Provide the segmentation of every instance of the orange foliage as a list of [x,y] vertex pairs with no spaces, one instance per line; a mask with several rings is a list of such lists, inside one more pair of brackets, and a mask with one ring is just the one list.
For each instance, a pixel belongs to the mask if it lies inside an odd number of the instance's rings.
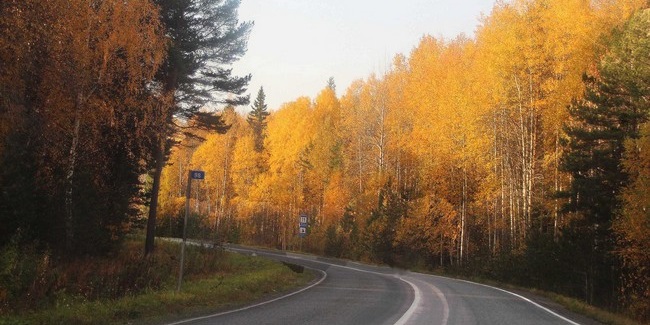
[[[434,253],[455,263],[460,263],[482,249],[494,254],[522,248],[533,226],[538,225],[557,231],[563,224],[559,211],[560,201],[551,195],[568,186],[569,178],[559,170],[561,127],[568,117],[566,106],[583,92],[582,74],[594,67],[602,49],[601,39],[610,29],[624,21],[644,1],[628,0],[595,1],[578,0],[558,1],[515,0],[497,2],[490,15],[483,18],[474,38],[459,36],[449,41],[425,35],[408,55],[397,55],[386,73],[353,82],[340,99],[327,87],[313,101],[305,97],[286,104],[270,115],[265,146],[269,169],[255,174],[248,158],[252,153],[249,135],[237,137],[232,167],[236,207],[244,214],[253,215],[256,208],[271,219],[277,236],[275,244],[292,245],[292,235],[296,235],[295,218],[300,213],[310,214],[315,243],[323,243],[324,230],[330,225],[341,226],[346,207],[354,212],[356,225],[363,228],[377,206],[380,189],[389,183],[408,207],[396,240],[403,245]],[[222,149],[209,149],[209,153],[221,156]]]

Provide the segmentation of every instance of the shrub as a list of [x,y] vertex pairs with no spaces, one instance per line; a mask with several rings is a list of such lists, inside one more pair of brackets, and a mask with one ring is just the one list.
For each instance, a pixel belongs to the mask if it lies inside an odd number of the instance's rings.
[[[101,299],[113,299],[174,285],[178,274],[179,261],[178,256],[180,251],[177,243],[161,241],[157,243],[157,251],[149,257],[143,258],[142,242],[128,239],[118,253],[103,257],[88,257],[69,260],[53,258],[48,251],[39,251],[35,245],[18,244],[18,240],[13,240],[0,251],[0,314],[37,308],[52,304],[57,300],[68,299],[91,301]],[[229,270],[234,267],[224,262],[224,251],[206,248],[187,246],[186,251],[186,262],[184,274],[189,278],[195,278]]]

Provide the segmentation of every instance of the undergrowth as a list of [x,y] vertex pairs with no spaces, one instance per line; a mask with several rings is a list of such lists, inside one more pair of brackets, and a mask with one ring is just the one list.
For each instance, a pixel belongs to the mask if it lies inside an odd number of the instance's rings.
[[[24,313],[63,304],[89,302],[127,297],[175,285],[179,267],[179,244],[158,240],[155,253],[145,258],[143,255],[142,242],[134,239],[125,240],[122,248],[114,254],[103,257],[87,257],[70,260],[54,257],[49,251],[37,249],[35,245],[24,245],[15,240],[0,250],[0,315]],[[189,280],[233,272],[238,266],[225,257],[227,253],[219,249],[195,247],[187,247],[186,252],[185,279]]]

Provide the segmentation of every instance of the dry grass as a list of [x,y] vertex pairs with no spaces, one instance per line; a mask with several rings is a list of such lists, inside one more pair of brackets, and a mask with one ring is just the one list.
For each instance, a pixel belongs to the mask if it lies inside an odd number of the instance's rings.
[[218,250],[196,247],[187,247],[185,280],[182,293],[175,292],[178,269],[178,243],[158,242],[156,253],[150,258],[144,259],[141,255],[142,248],[140,241],[129,241],[119,253],[112,257],[80,259],[70,262],[53,262],[48,254],[38,254],[23,247],[19,254],[7,250],[3,251],[0,273],[0,301],[2,305],[0,312],[0,325],[11,324],[102,324],[125,323],[133,320],[154,319],[160,315],[184,315],[209,310],[215,310],[252,301],[267,295],[287,290],[305,284],[313,278],[311,273],[297,274],[281,264],[258,258],[247,257]]

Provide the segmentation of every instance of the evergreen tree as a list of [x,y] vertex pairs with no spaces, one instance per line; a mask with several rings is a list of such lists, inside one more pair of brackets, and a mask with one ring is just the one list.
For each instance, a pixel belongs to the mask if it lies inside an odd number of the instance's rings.
[[336,91],[336,86],[335,82],[334,77],[330,77],[327,82],[327,88],[331,89],[335,94]]
[[600,63],[597,77],[587,75],[584,79],[586,87],[584,99],[575,102],[569,109],[573,122],[566,127],[568,150],[562,161],[562,167],[572,175],[572,182],[568,192],[569,202],[565,209],[577,216],[565,232],[566,238],[578,250],[574,256],[579,256],[576,273],[584,273],[587,281],[585,296],[589,302],[594,302],[594,297],[605,299],[614,291],[613,257],[610,253],[614,250],[614,238],[611,225],[616,213],[621,207],[619,195],[630,179],[622,165],[625,139],[635,139],[639,137],[639,125],[647,119],[649,94],[647,58],[649,48],[646,35],[649,26],[647,17],[644,24],[632,19],[621,31],[614,33],[609,51]]
[[371,257],[376,261],[384,263],[392,266],[395,265],[397,253],[395,250],[396,229],[401,219],[405,218],[407,214],[407,203],[393,187],[393,182],[390,177],[381,189],[380,189],[377,208],[373,210],[370,217],[367,222],[366,232],[364,241],[367,249]]
[[267,110],[267,105],[265,102],[265,94],[261,86],[260,89],[252,107],[252,111],[248,115],[247,120],[253,131],[255,140],[255,152],[262,152],[264,149],[264,145],[265,133],[267,125],[267,117],[269,116],[269,112]]
[[160,8],[161,20],[169,40],[166,62],[159,71],[157,79],[161,82],[163,93],[167,98],[162,104],[169,106],[164,116],[158,117],[160,125],[152,137],[154,152],[152,171],[153,178],[145,247],[145,254],[152,252],[154,247],[155,228],[161,172],[167,160],[166,154],[174,144],[174,138],[179,128],[175,120],[193,121],[194,126],[207,129],[215,129],[220,132],[225,132],[227,128],[219,116],[198,111],[209,103],[223,103],[233,105],[246,105],[250,98],[244,95],[251,75],[240,77],[232,75],[232,69],[227,67],[246,53],[248,36],[252,27],[252,22],[240,23],[237,19],[240,0],[156,0],[155,2]]

